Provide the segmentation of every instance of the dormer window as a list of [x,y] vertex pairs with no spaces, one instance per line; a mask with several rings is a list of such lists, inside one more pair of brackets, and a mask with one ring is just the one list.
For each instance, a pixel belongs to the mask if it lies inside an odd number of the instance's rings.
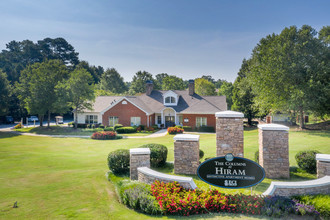
[[169,96],[170,97],[166,97],[165,100],[165,104],[172,104],[176,103],[176,101],[175,97]]
[[178,94],[173,91],[170,90],[166,92],[163,95],[163,104],[167,106],[177,106],[179,97]]

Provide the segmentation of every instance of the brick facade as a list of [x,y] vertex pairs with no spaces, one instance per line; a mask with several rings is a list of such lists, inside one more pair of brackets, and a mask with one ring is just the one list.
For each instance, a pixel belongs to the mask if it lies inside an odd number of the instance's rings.
[[122,100],[121,103],[119,103],[114,106],[103,114],[102,119],[102,123],[107,126],[109,126],[109,117],[112,116],[118,117],[118,123],[123,125],[124,126],[131,126],[131,117],[141,117],[141,125],[147,125],[147,116],[145,112],[138,108],[134,105],[127,101],[126,100],[127,104],[122,104]]
[[183,134],[179,135],[174,136],[175,143],[174,141],[174,173],[177,174],[194,174],[194,176],[197,172],[197,169],[199,165],[199,135],[194,135]]
[[[190,127],[195,128],[196,126],[196,117],[206,117],[207,119],[207,126],[210,126],[215,128],[216,124],[216,119],[214,114],[182,114],[183,118],[183,126],[192,126]],[[184,122],[184,119],[188,119],[189,120],[188,122]]]
[[238,112],[228,111],[216,113],[216,148],[217,146],[216,153],[217,157],[224,156],[229,153],[231,153],[235,156],[244,157],[244,139],[243,118],[243,114]]
[[289,165],[289,156],[288,127],[282,125],[268,124],[263,125],[259,125],[259,163],[265,170],[267,178],[277,179],[278,178],[290,178]]
[[130,149],[130,179],[133,180],[138,180],[138,173],[137,168],[140,167],[146,167],[150,168],[150,149],[148,148],[137,148],[133,149]]

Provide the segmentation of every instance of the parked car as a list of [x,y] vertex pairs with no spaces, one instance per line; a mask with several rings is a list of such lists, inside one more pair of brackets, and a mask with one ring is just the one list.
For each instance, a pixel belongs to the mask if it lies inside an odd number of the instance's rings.
[[38,122],[39,121],[37,116],[31,116],[28,118],[28,122],[34,122],[34,121]]
[[14,120],[12,116],[6,116],[5,118],[5,122],[8,124],[14,123]]

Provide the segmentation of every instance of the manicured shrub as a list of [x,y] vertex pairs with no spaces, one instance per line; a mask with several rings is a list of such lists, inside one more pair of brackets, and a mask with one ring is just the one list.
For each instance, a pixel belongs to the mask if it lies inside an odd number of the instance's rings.
[[94,132],[91,137],[92,139],[103,140],[107,140],[116,139],[116,133],[112,131],[101,131],[99,132]]
[[161,167],[165,165],[166,163],[168,151],[167,147],[163,145],[159,144],[151,143],[152,144],[147,144],[140,147],[141,148],[149,148],[151,153],[150,156],[150,162],[152,167]]
[[145,130],[145,127],[147,126],[143,125],[139,125],[138,128],[139,126],[140,130]]
[[155,130],[159,129],[158,125],[152,125],[152,126]]
[[112,127],[106,126],[104,129],[104,131],[114,131],[114,128]]
[[199,159],[201,160],[204,156],[204,151],[200,149],[199,152]]
[[176,125],[175,127],[183,129],[183,126],[179,125]]
[[118,130],[116,129],[124,126],[121,124],[115,124],[113,128],[115,129],[113,130]]
[[301,151],[296,154],[295,157],[297,163],[300,168],[308,172],[313,174],[316,173],[316,154],[319,153],[318,151],[314,150],[310,150],[308,151]]
[[104,129],[106,127],[102,124],[100,124],[99,127],[100,128]]
[[200,126],[202,127],[198,127],[197,130],[197,131],[202,132],[215,132],[215,131],[214,127],[210,126]]
[[259,150],[257,150],[254,155],[254,161],[259,164]]
[[73,127],[74,125],[74,121],[70,122],[68,124],[69,127]]
[[143,212],[144,213],[155,215],[161,214],[161,211],[159,206],[154,196],[152,196],[149,185],[141,184],[137,185],[133,185],[126,189],[122,194],[122,200],[124,204],[134,209],[135,210],[139,210]]
[[183,133],[184,130],[180,128],[174,127],[169,127],[167,130],[169,134],[179,134]]
[[20,123],[19,123],[13,127],[15,128],[13,129],[19,129],[25,127]]
[[132,127],[120,127],[116,129],[116,132],[119,134],[131,133],[135,133],[137,131],[136,128]]
[[153,127],[146,127],[146,129],[144,130],[152,132],[156,129]]
[[129,150],[127,149],[120,149],[109,153],[108,158],[108,166],[111,171],[115,174],[127,174],[129,173],[130,157]]
[[183,131],[192,131],[192,127],[190,126],[183,126],[181,127],[185,130]]
[[87,124],[79,124],[78,122],[77,127],[78,128],[87,128]]

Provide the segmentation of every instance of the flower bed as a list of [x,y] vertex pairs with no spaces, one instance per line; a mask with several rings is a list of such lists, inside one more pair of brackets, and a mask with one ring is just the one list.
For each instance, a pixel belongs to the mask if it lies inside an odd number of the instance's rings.
[[101,132],[96,132],[92,134],[91,138],[94,139],[100,140],[104,140],[119,139],[120,136],[117,136],[116,132],[110,131],[99,131]]
[[171,183],[166,183],[155,181],[150,188],[142,184],[141,186],[134,185],[126,188],[124,183],[117,184],[119,188],[122,188],[119,196],[124,204],[136,210],[149,214],[175,215],[186,216],[197,214],[218,213],[220,212],[255,215],[262,215],[274,217],[281,217],[294,214],[299,215],[308,215],[316,217],[319,215],[314,206],[309,205],[305,205],[296,200],[292,200],[288,198],[278,196],[272,197],[270,196],[266,197],[259,195],[253,195],[235,194],[233,195],[220,193],[218,190],[210,190],[206,191],[197,189],[193,190],[187,190],[180,186],[177,182]]
[[183,133],[184,129],[176,127],[169,127],[167,130],[169,134],[179,134]]

